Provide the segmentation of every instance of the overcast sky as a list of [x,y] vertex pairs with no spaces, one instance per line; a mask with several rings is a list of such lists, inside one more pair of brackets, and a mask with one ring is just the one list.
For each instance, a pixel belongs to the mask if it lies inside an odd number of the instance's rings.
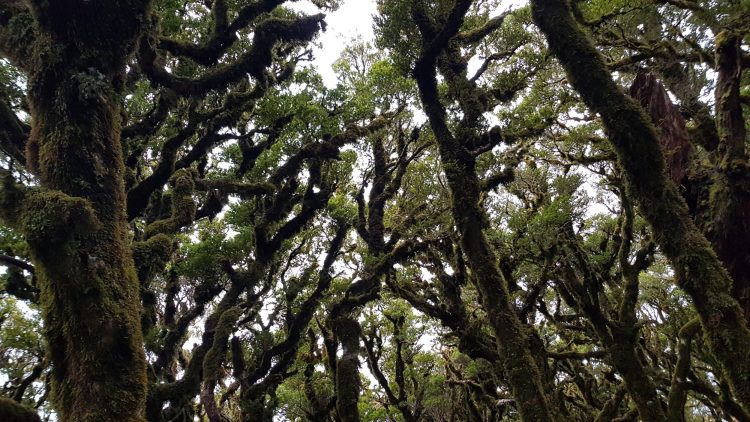
[[[344,0],[340,8],[333,12],[326,13],[327,31],[320,36],[317,41],[318,47],[315,48],[315,60],[313,64],[321,75],[328,86],[334,86],[337,82],[336,77],[332,70],[332,65],[339,57],[344,47],[353,39],[357,37],[370,41],[374,38],[373,29],[373,16],[377,11],[375,0]],[[308,0],[293,3],[291,7],[309,14],[318,13],[319,9]],[[497,10],[498,14],[510,8],[514,8],[526,4],[528,0],[503,0]]]
[[[375,0],[345,0],[339,9],[333,12],[329,12],[326,17],[327,29],[317,40],[319,46],[315,48],[315,66],[323,77],[326,84],[332,86],[336,84],[336,78],[331,67],[338,58],[346,44],[353,39],[359,36],[366,40],[373,40],[372,17],[377,11]],[[302,1],[293,5],[294,8],[311,14],[319,12],[317,8],[308,1]]]

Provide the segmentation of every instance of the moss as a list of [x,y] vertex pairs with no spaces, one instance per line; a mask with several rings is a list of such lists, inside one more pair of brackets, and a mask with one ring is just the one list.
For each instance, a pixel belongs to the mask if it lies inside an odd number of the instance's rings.
[[[50,378],[52,402],[60,420],[93,421],[107,420],[142,421],[145,407],[146,365],[140,321],[140,299],[138,281],[128,245],[129,237],[125,215],[124,168],[120,141],[121,119],[119,104],[126,63],[146,22],[148,2],[127,0],[119,2],[85,2],[74,10],[66,2],[36,1],[32,6],[34,39],[27,54],[28,92],[32,129],[27,145],[27,164],[38,177],[39,188],[24,192],[22,204],[13,217],[29,243],[40,290],[40,303],[52,369]],[[0,200],[8,199],[7,182],[0,193]]]
[[532,5],[534,20],[547,37],[549,47],[565,68],[572,86],[577,90],[588,107],[600,115],[626,175],[633,198],[637,200],[642,214],[653,228],[656,242],[671,261],[679,284],[691,297],[704,327],[704,334],[712,352],[722,364],[724,374],[738,401],[746,410],[750,409],[750,362],[746,355],[750,347],[750,333],[738,303],[731,295],[732,280],[709,243],[690,218],[687,207],[676,186],[665,177],[664,160],[657,133],[642,109],[618,87],[607,70],[604,61],[590,41],[574,21],[564,2],[557,0],[533,0]]
[[29,13],[16,13],[8,22],[4,24],[4,31],[9,35],[0,38],[1,47],[4,53],[9,53],[13,62],[24,65],[28,64],[30,57],[28,49],[34,36],[34,21],[32,17]]
[[60,248],[67,242],[71,241],[75,236],[86,236],[95,231],[100,225],[90,202],[82,198],[72,197],[60,192],[54,191],[34,190],[25,198],[23,208],[23,219],[21,223],[21,229],[26,239],[37,251]]
[[151,279],[155,273],[162,270],[174,251],[174,242],[172,238],[164,234],[157,234],[145,241],[139,242],[134,242],[132,248],[132,254],[136,267],[139,280],[144,283]]
[[144,237],[149,238],[159,233],[172,234],[177,233],[181,228],[193,222],[195,218],[196,206],[192,196],[195,189],[195,184],[194,180],[197,176],[195,170],[191,169],[181,169],[174,174],[170,180],[172,187],[172,208],[171,217],[151,223],[146,228]]
[[243,199],[247,199],[256,196],[275,193],[276,188],[273,184],[265,182],[255,183],[237,183],[224,179],[217,179],[215,180],[201,180],[197,185],[200,190],[216,189],[223,194],[235,194]]
[[0,420],[7,422],[38,422],[42,420],[35,411],[11,399],[0,397]]
[[725,29],[725,30],[720,31],[715,37],[715,45],[717,49],[724,47],[724,46],[730,42],[731,42],[732,36],[731,36],[729,31]]
[[336,376],[335,385],[337,398],[336,403],[337,412],[343,422],[354,422],[360,420],[358,405],[361,386],[359,375],[359,363],[358,356],[360,327],[355,319],[348,317],[340,317],[333,321],[333,328],[343,347],[343,353],[336,363]]
[[[550,421],[554,420],[542,383],[541,374],[532,357],[527,332],[513,309],[507,285],[499,269],[497,259],[492,250],[483,229],[487,223],[486,213],[479,205],[481,193],[475,160],[469,149],[476,138],[475,123],[483,107],[481,102],[467,96],[459,97],[464,117],[455,135],[446,121],[447,114],[439,93],[435,66],[440,66],[442,73],[455,95],[465,88],[474,90],[463,81],[465,70],[459,75],[440,63],[451,65],[461,60],[460,51],[447,45],[435,46],[435,41],[423,33],[423,40],[430,48],[423,49],[412,73],[416,79],[423,105],[439,147],[441,163],[450,187],[453,218],[460,234],[460,242],[469,267],[476,279],[483,307],[487,313],[494,333],[497,339],[497,347],[522,419],[532,421]],[[445,24],[441,34],[460,28],[462,15],[455,14],[457,21]],[[463,7],[469,7],[470,2],[462,2]],[[412,13],[420,14],[419,9],[412,9]],[[444,56],[438,61],[439,53]]]
[[[119,117],[111,91],[103,94],[110,98],[81,98],[75,78],[66,78],[56,69],[56,74],[31,75],[32,112],[34,121],[33,140],[38,143],[38,168],[42,189],[31,191],[25,201],[23,229],[31,248],[38,274],[41,306],[45,322],[45,334],[53,367],[50,381],[52,401],[62,420],[110,420],[128,415],[127,420],[140,420],[145,401],[146,376],[140,319],[141,314],[136,273],[127,247],[128,233],[123,211],[124,201],[121,148],[118,143]],[[60,79],[71,85],[59,84]]]
[[25,189],[21,186],[16,184],[11,173],[0,169],[0,219],[6,224],[12,227],[18,227],[21,214],[21,209],[26,193]]
[[166,264],[169,260],[173,252],[175,247],[173,239],[169,236],[162,234],[158,234],[145,241],[139,242],[134,242],[132,246],[132,253],[140,286],[140,294],[143,307],[143,314],[141,319],[141,323],[144,333],[150,334],[156,320],[156,307],[157,299],[155,294],[150,288],[151,281],[155,274],[163,270]]
[[226,357],[228,346],[228,339],[235,328],[235,324],[242,314],[242,310],[238,307],[231,307],[222,313],[214,332],[214,340],[213,344],[206,354],[203,360],[203,378],[205,383],[211,383],[216,382],[220,372],[220,367]]

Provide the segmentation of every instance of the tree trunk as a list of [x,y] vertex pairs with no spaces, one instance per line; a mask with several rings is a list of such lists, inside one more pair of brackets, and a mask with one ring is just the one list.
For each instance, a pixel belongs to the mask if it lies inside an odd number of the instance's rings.
[[503,365],[523,421],[554,421],[544,392],[539,371],[530,352],[529,336],[512,307],[507,287],[498,267],[497,259],[491,250],[483,230],[486,218],[479,206],[480,188],[474,165],[474,159],[450,132],[445,121],[445,113],[439,104],[434,69],[430,70],[429,65],[416,66],[415,74],[424,106],[437,140],[442,163],[451,192],[453,218],[459,231],[462,249],[466,255],[469,267],[475,275],[483,306],[487,313],[503,359]]
[[574,21],[563,0],[532,0],[532,11],[535,22],[546,35],[550,49],[566,69],[570,83],[581,95],[587,106],[600,115],[626,175],[633,196],[639,203],[641,212],[652,227],[657,243],[671,262],[678,284],[690,295],[702,321],[707,342],[723,367],[724,374],[738,400],[746,410],[750,408],[750,362],[745,355],[750,348],[750,333],[738,302],[732,295],[732,280],[709,243],[691,219],[684,201],[674,184],[666,178],[664,159],[656,131],[641,107],[615,84],[601,57],[591,42]]
[[358,358],[360,330],[359,323],[351,316],[342,316],[333,321],[334,329],[343,347],[343,354],[338,360],[336,366],[336,392],[337,396],[336,407],[339,418],[342,422],[359,422],[360,418],[358,407],[359,391],[361,387],[359,375],[359,362]]
[[724,30],[716,36],[716,123],[719,139],[718,158],[718,167],[710,193],[711,218],[706,231],[719,257],[726,267],[733,280],[733,295],[739,302],[743,310],[746,321],[750,324],[750,260],[747,255],[750,251],[750,174],[747,161],[745,117],[743,113],[740,90],[743,67],[741,63],[742,58],[741,37]]
[[17,213],[4,216],[24,234],[31,248],[41,291],[40,300],[53,371],[51,378],[53,403],[61,421],[143,421],[146,386],[145,357],[142,344],[139,288],[131,253],[125,206],[122,148],[120,142],[120,106],[126,64],[146,20],[148,1],[107,1],[59,0],[50,2],[30,1],[34,35],[31,57],[26,58],[32,121],[32,131],[27,147],[27,165],[39,178],[40,188],[18,193]]

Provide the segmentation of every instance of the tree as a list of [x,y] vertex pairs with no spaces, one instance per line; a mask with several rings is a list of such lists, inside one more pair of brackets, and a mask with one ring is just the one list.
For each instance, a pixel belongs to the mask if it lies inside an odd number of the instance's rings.
[[[451,190],[453,215],[458,230],[462,249],[466,255],[468,267],[473,272],[496,337],[507,376],[517,398],[522,417],[527,420],[542,421],[553,419],[541,385],[541,378],[532,356],[527,336],[511,306],[506,285],[482,229],[486,218],[479,206],[481,186],[475,171],[472,148],[492,147],[501,139],[492,139],[498,135],[477,133],[481,114],[487,106],[482,103],[481,93],[472,91],[472,83],[467,74],[467,67],[460,56],[460,45],[450,45],[450,41],[456,37],[471,2],[455,2],[451,10],[439,18],[445,23],[440,27],[428,14],[425,3],[417,3],[412,6],[411,13],[423,39],[422,49],[414,66],[414,75],[420,90],[420,95],[438,144],[444,169]],[[440,67],[450,89],[456,96],[464,115],[458,125],[457,135],[452,133],[446,121],[446,112],[440,102],[436,77],[436,66]]]
[[[159,15],[180,10],[154,10],[146,0],[103,3],[75,2],[3,3],[2,54],[24,73],[28,84],[28,109],[31,119],[27,136],[9,138],[11,156],[39,181],[37,187],[18,185],[9,171],[3,173],[2,220],[25,237],[35,269],[53,373],[51,377],[53,400],[62,420],[96,420],[122,418],[141,421],[145,412],[147,377],[140,316],[146,265],[155,266],[167,260],[172,240],[167,236],[196,218],[191,196],[196,185],[191,172],[180,169],[201,159],[223,136],[217,131],[237,120],[243,106],[260,97],[277,79],[271,68],[277,46],[285,43],[288,56],[296,44],[310,40],[320,28],[323,16],[299,17],[268,16],[282,1],[258,2],[231,11],[224,1],[213,2],[209,12],[198,9],[198,4],[184,5],[183,13],[211,13],[212,27],[203,24],[204,37],[196,44],[189,39],[175,39],[183,25],[167,19],[159,23]],[[224,102],[226,110],[202,113],[197,104],[209,105],[212,99],[192,101],[186,130],[164,143],[159,165],[153,173],[139,181],[140,159],[145,145],[138,145],[138,136],[151,136],[183,98],[229,89],[248,76],[255,82],[254,86],[237,86]],[[173,189],[173,213],[146,226],[131,252],[128,221],[142,214],[152,194],[171,178]],[[163,87],[157,108],[142,118],[128,127],[121,114],[125,97],[145,77]],[[200,126],[205,130],[203,137],[183,160],[188,164],[175,163],[176,152]],[[253,31],[254,40],[245,53],[233,58],[239,42],[238,32]],[[222,62],[217,70],[200,73],[181,56],[209,66]],[[20,129],[27,128],[12,115],[6,117]],[[164,70],[170,59],[176,72]],[[132,161],[126,171],[124,153]],[[140,260],[136,269],[133,254]]]
[[[733,281],[711,246],[690,218],[685,204],[673,183],[665,177],[664,160],[657,133],[644,111],[634,100],[627,97],[613,82],[602,60],[580,29],[576,28],[572,16],[567,10],[563,2],[533,2],[536,22],[547,34],[551,49],[560,59],[573,85],[581,94],[588,106],[600,113],[628,181],[628,188],[641,206],[642,212],[653,228],[656,240],[676,271],[677,281],[690,295],[701,319],[707,341],[722,365],[733,392],[744,407],[750,407],[750,392],[748,382],[750,371],[746,360],[737,355],[750,347],[750,331],[738,302],[732,295]],[[723,43],[724,39],[720,37],[718,66],[721,85],[719,89],[728,89],[720,98],[718,106],[720,118],[717,126],[724,136],[719,140],[726,154],[739,160],[732,165],[743,165],[745,134],[740,132],[738,140],[728,134],[732,129],[725,126],[736,123],[723,113],[736,114],[738,104],[724,104],[740,86],[723,88],[736,82],[724,81],[723,67],[727,66]],[[744,121],[739,125],[744,129]]]
[[[289,421],[647,421],[750,420],[747,267],[747,12],[739,2],[532,0],[529,7],[506,8],[500,0],[377,1],[373,40],[351,39],[333,67],[339,83],[327,87],[310,62],[315,52],[310,43],[325,26],[325,16],[300,14],[298,5],[284,0],[152,2],[4,1],[0,14],[0,416],[10,420]],[[321,12],[335,10],[339,1],[313,1]]]

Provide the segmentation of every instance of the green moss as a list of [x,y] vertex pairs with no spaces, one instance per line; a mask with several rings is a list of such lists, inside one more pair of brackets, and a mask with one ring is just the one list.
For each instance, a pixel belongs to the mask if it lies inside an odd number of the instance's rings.
[[222,313],[214,332],[214,339],[213,344],[206,354],[203,361],[203,372],[204,382],[208,383],[215,382],[219,374],[219,370],[222,363],[226,357],[228,347],[227,342],[229,337],[235,328],[235,324],[242,314],[242,310],[238,307],[231,307]]
[[0,170],[0,219],[8,225],[17,228],[21,215],[21,209],[26,193],[22,186],[16,184],[11,174],[3,170]]
[[[141,308],[138,281],[128,245],[129,239],[125,215],[124,168],[120,141],[121,119],[119,104],[126,63],[146,22],[148,1],[88,2],[85,14],[60,2],[44,1],[34,3],[33,15],[19,14],[27,20],[13,22],[34,36],[25,57],[32,131],[27,142],[27,165],[38,177],[39,188],[23,191],[11,188],[6,179],[0,191],[0,202],[16,201],[11,213],[1,215],[24,235],[29,244],[40,291],[39,300],[52,370],[50,376],[51,391],[50,398],[60,420],[93,421],[107,420],[143,421],[146,392],[146,365],[140,321]],[[163,238],[149,243],[151,265],[167,247]]]
[[738,303],[731,295],[732,280],[709,243],[690,218],[686,204],[676,187],[665,175],[663,157],[657,132],[642,109],[614,82],[601,56],[573,19],[563,2],[552,0],[534,0],[532,4],[534,20],[546,35],[550,49],[558,58],[565,68],[572,86],[578,91],[588,107],[600,114],[627,178],[630,189],[643,215],[653,228],[656,242],[671,261],[679,284],[690,295],[703,323],[706,338],[712,352],[723,365],[725,376],[738,401],[746,410],[750,408],[750,362],[745,355],[750,348],[750,333]]
[[[166,264],[169,260],[174,250],[175,245],[173,239],[169,236],[162,234],[158,234],[145,241],[141,242],[135,242],[132,247],[132,253],[140,286],[140,294],[143,307],[143,314],[141,319],[141,323],[144,333],[149,334],[154,334],[151,329],[156,321],[156,310],[155,308],[157,301],[155,293],[151,290],[151,281],[155,274],[163,270]],[[148,339],[152,343],[154,339]]]
[[174,250],[174,242],[172,238],[164,234],[157,234],[145,241],[139,242],[135,242],[132,247],[133,258],[135,263],[139,280],[143,283],[151,279],[155,273],[162,270],[169,259]]
[[52,248],[58,248],[76,236],[84,236],[90,234],[99,227],[99,222],[92,207],[90,202],[82,198],[72,197],[60,192],[52,191],[37,190],[31,192],[24,201],[21,227],[27,241],[38,250]]
[[32,17],[29,13],[17,13],[5,24],[3,29],[10,35],[2,38],[2,49],[4,53],[10,54],[14,62],[19,63],[27,64],[30,58],[29,52],[27,50],[35,34],[33,30],[34,26],[34,21]]
[[181,169],[174,174],[170,180],[172,187],[172,210],[171,217],[166,219],[157,221],[147,226],[145,232],[145,237],[148,238],[160,233],[171,234],[177,233],[181,228],[193,222],[195,218],[196,206],[192,196],[195,189],[195,184],[194,180],[196,177],[195,170],[191,169]]
[[715,37],[715,45],[717,49],[724,47],[724,46],[730,42],[731,42],[733,37],[729,31],[725,29],[718,33]]
[[11,399],[0,397],[0,420],[7,422],[39,422],[41,420],[35,411]]

